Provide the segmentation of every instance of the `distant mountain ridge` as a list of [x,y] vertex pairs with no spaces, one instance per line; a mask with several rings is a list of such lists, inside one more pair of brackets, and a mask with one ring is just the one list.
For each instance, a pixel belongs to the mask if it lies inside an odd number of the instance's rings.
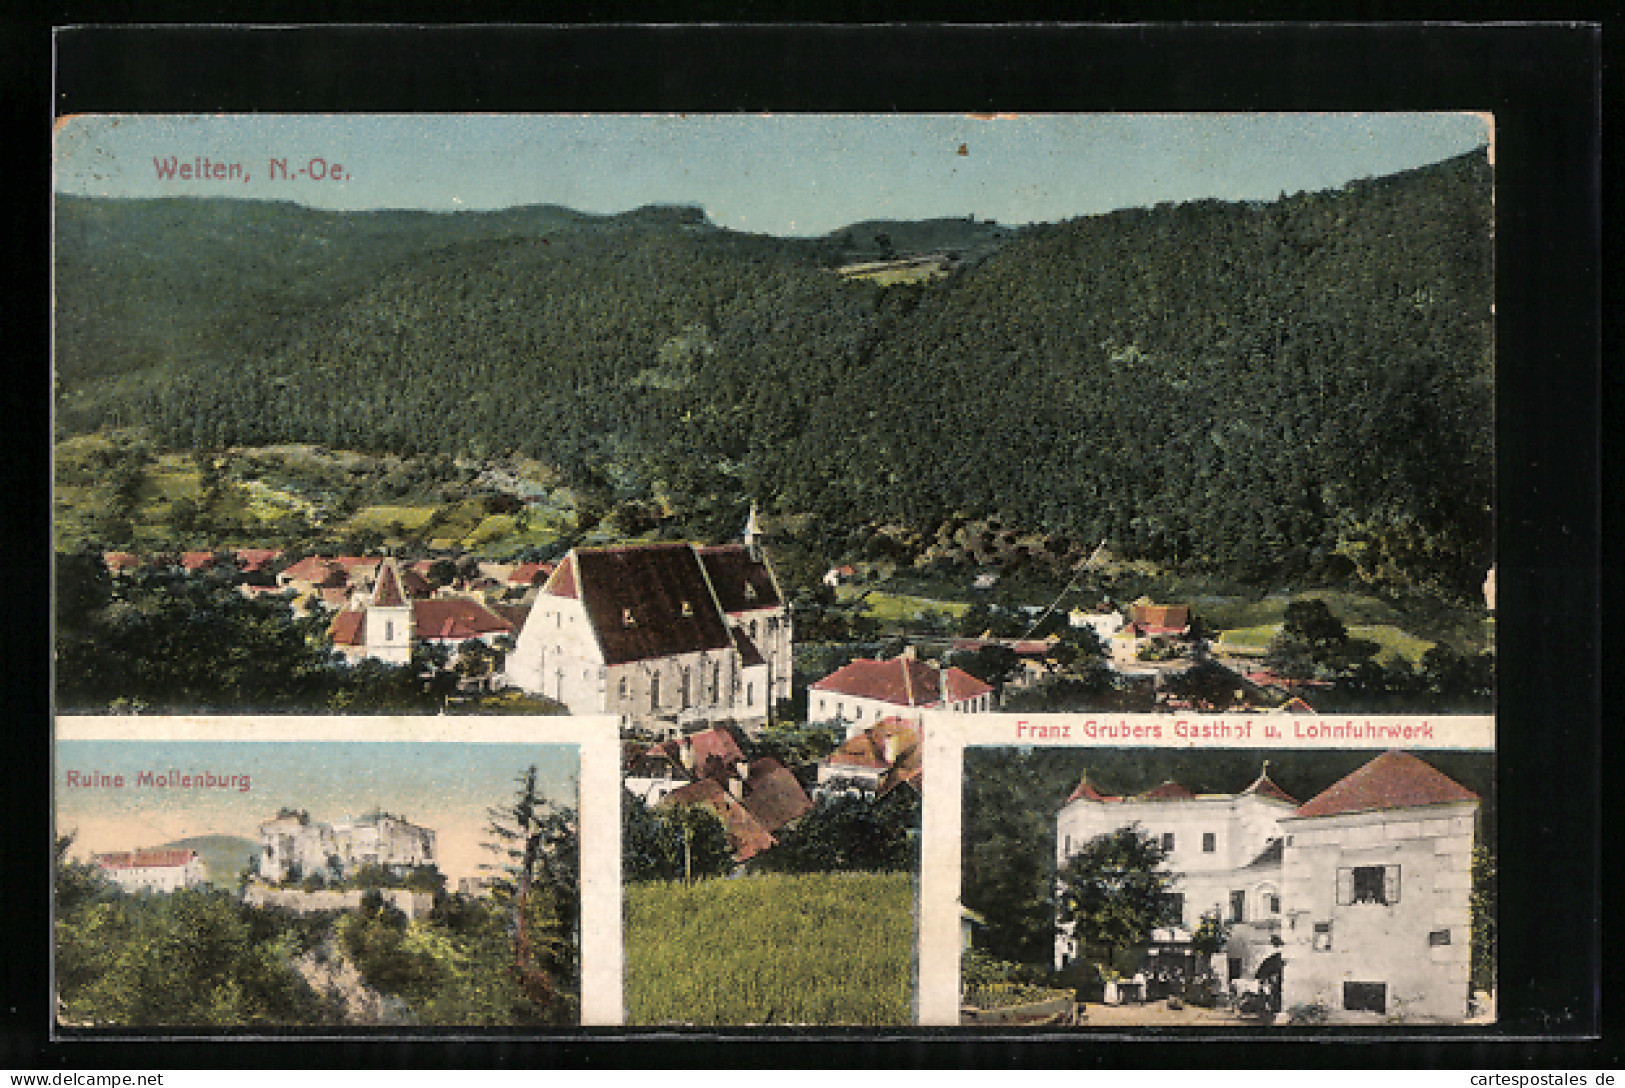
[[[1483,151],[1429,167],[1266,203],[1187,202],[1007,230],[967,220],[862,223],[814,240],[723,231],[692,207],[658,207],[601,219],[549,208],[495,213],[325,213],[207,202],[59,203],[59,426],[70,431],[116,421],[144,423],[179,448],[299,441],[344,448],[472,457],[517,452],[557,467],[573,487],[613,502],[657,502],[702,537],[733,533],[752,499],[768,513],[814,513],[830,533],[890,520],[930,536],[955,518],[986,516],[1169,563],[1223,569],[1242,577],[1348,577],[1474,593],[1488,563],[1493,451],[1492,176]],[[974,255],[940,280],[885,286],[833,276],[841,263],[940,249]]]

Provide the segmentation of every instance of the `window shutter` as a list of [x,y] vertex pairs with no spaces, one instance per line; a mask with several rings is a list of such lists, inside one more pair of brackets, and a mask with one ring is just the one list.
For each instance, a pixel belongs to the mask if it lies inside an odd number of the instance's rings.
[[1353,902],[1354,882],[1353,870],[1345,868],[1337,871],[1337,904],[1342,905],[1349,905]]
[[1387,865],[1384,871],[1384,901],[1388,904],[1397,904],[1400,900],[1400,867],[1396,865]]

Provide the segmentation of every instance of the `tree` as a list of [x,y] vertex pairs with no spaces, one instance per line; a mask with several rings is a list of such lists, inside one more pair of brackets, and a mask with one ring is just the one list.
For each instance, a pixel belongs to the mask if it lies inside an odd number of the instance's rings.
[[1471,887],[1470,900],[1470,984],[1473,989],[1493,993],[1496,987],[1497,971],[1497,868],[1495,855],[1482,843],[1474,843],[1470,868]]
[[991,685],[1001,693],[1006,683],[1021,675],[1023,666],[1020,656],[1011,648],[1002,644],[992,643],[973,650],[955,652],[949,656],[949,664],[959,668]]
[[625,880],[691,880],[723,875],[733,868],[734,862],[724,827],[714,812],[704,805],[671,805],[651,809],[627,790],[622,790],[623,872]]
[[1080,950],[1106,950],[1104,966],[1111,967],[1119,953],[1147,942],[1153,929],[1178,921],[1170,891],[1172,877],[1161,868],[1166,856],[1160,844],[1136,825],[1096,837],[1065,862],[1059,872],[1058,920],[1072,928]]
[[493,892],[509,905],[513,939],[511,973],[536,1008],[572,1020],[579,974],[579,840],[573,810],[555,807],[538,792],[536,765],[531,765],[519,776],[515,796],[510,804],[489,809],[486,848],[498,856]]
[[761,856],[759,865],[766,869],[789,872],[875,871],[880,872],[912,871],[918,863],[919,798],[913,790],[902,786],[880,799],[864,793],[825,795],[812,810],[778,833],[779,845]]
[[1270,644],[1266,654],[1266,662],[1282,676],[1292,679],[1308,679],[1339,675],[1374,657],[1379,647],[1368,640],[1351,638],[1345,626],[1320,598],[1293,600],[1285,611],[1282,627]]

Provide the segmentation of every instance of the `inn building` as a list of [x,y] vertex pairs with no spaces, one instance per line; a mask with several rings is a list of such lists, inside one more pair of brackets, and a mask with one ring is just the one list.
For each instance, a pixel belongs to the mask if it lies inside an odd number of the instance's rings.
[[[1147,957],[1180,973],[1198,969],[1190,941],[1204,914],[1216,913],[1228,928],[1228,941],[1211,966],[1222,980],[1262,982],[1274,1009],[1319,1006],[1333,1022],[1459,1022],[1467,1017],[1470,947],[1470,866],[1479,801],[1477,796],[1413,754],[1390,750],[1302,804],[1270,780],[1267,765],[1254,782],[1236,794],[1196,794],[1172,781],[1135,796],[1113,796],[1096,789],[1086,774],[1057,816],[1057,862],[1063,864],[1096,837],[1135,825],[1163,848],[1179,922],[1155,934]],[[1079,953],[1071,931],[1064,925],[1057,932],[1055,961],[1062,968]]]

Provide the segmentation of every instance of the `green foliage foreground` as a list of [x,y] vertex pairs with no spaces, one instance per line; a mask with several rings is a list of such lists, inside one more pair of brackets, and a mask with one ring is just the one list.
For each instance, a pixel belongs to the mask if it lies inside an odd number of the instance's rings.
[[767,875],[701,881],[692,885],[652,882],[627,886],[626,1005],[630,1024],[690,1023],[712,1025],[778,1024],[897,1025],[911,1023],[915,940],[913,882],[908,874],[841,873],[837,874]]

